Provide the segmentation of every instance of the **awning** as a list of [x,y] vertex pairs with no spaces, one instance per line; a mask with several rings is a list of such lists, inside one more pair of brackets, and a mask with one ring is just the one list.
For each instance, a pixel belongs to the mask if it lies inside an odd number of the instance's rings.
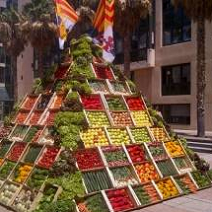
[[7,91],[5,87],[0,87],[0,101],[11,101],[11,99],[10,99]]

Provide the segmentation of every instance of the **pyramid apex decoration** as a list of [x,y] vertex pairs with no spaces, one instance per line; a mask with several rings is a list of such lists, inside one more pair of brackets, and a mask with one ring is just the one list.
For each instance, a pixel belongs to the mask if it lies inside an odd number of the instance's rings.
[[[57,67],[53,75],[42,81],[38,81],[32,93],[27,95],[20,104],[20,107],[12,121],[12,128],[2,128],[0,139],[0,204],[19,212],[48,212],[58,207],[64,212],[72,211],[85,212],[110,212],[127,211],[140,208],[182,195],[196,192],[200,189],[211,187],[211,181],[208,176],[202,174],[197,170],[179,139],[172,137],[163,124],[163,120],[158,121],[149,110],[141,93],[136,91],[135,86],[114,65],[105,63],[101,58],[101,50],[85,37],[71,42],[71,58]],[[66,210],[65,207],[76,208],[72,210]]]

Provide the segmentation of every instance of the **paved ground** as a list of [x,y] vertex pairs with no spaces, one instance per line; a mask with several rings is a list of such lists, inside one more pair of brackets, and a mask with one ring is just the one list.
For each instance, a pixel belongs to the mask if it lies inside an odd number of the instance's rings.
[[[146,208],[134,211],[135,212],[212,212],[212,188],[211,188],[200,191],[199,191],[195,194],[191,194],[189,195],[176,198],[163,202],[162,203],[147,207]],[[200,153],[199,155],[207,160],[210,164],[210,165],[212,169],[212,154],[208,154]],[[0,206],[0,212],[9,212],[11,211],[7,210]]]

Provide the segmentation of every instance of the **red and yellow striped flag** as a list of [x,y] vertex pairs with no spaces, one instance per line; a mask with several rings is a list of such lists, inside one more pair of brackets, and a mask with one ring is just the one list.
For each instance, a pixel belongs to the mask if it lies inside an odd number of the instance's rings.
[[78,20],[78,16],[74,10],[69,3],[65,0],[55,0],[56,7],[57,25],[58,23],[59,33],[59,39],[60,49],[62,49],[64,48],[64,44],[67,38],[68,32],[70,32]]
[[114,0],[100,0],[100,1],[94,20],[93,24],[94,28],[98,31],[97,41],[98,40],[102,46],[103,50],[103,57],[106,61],[111,62],[114,60],[114,41],[113,34],[114,14]]

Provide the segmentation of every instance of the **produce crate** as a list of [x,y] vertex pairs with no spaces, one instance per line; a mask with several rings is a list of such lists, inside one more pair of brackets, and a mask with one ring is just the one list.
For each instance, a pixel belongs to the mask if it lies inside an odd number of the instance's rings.
[[212,169],[211,169],[207,171],[207,175],[212,182]]
[[104,212],[108,212],[110,211],[101,192],[98,192],[98,193],[90,195],[88,195],[81,201],[77,203],[78,211],[81,212],[89,211],[92,212],[99,211]]
[[25,163],[33,165],[35,162],[37,158],[38,158],[42,151],[43,146],[42,145],[34,144],[30,144],[27,149],[22,159],[22,162]]
[[39,167],[48,169],[51,168],[57,157],[58,154],[59,156],[61,149],[57,147],[51,146],[46,146],[43,151],[36,163]]
[[109,92],[109,90],[107,84],[105,80],[89,80],[88,83],[93,91],[93,93],[103,93],[108,94]]
[[130,163],[128,159],[127,155],[122,146],[106,146],[108,147],[103,147],[101,148],[103,155],[104,158],[106,162],[106,165],[109,167],[125,166],[130,165]]
[[85,110],[87,110],[92,111],[90,110],[98,111],[102,111],[104,110],[104,106],[102,100],[101,101],[101,96],[97,94],[94,94],[90,95],[85,95],[87,96],[81,95],[80,98],[81,102]]
[[3,164],[4,160],[5,159],[0,158],[0,168],[2,164]]
[[12,145],[12,141],[11,141],[8,139],[3,139],[0,143],[0,157],[2,160],[10,149]]
[[55,117],[59,111],[57,110],[48,110],[43,116],[39,122],[40,123],[43,125],[52,126],[54,125],[54,121]]
[[37,139],[37,143],[45,145],[53,145],[54,143],[54,131],[53,127],[47,126],[46,126],[42,132],[38,140]]
[[57,69],[54,74],[54,78],[57,79],[64,79],[65,78],[67,73],[69,69],[69,66],[65,66],[61,65],[62,66],[57,67]]
[[169,154],[172,158],[181,157],[185,156],[185,154],[182,147],[179,142],[180,141],[168,141],[164,143],[167,150]]
[[180,191],[177,187],[176,184],[171,177],[167,177],[155,182],[158,189],[162,195],[164,200],[170,199],[171,198],[176,197],[180,195]]
[[[80,170],[89,170],[98,169],[102,169],[104,166],[101,156],[97,148],[88,148],[90,149],[86,149],[78,150],[74,152],[74,156],[77,162],[77,164]],[[89,161],[88,159],[89,157]]]
[[128,88],[128,87],[125,82],[114,81],[110,81],[110,84],[112,89],[112,93],[117,94],[121,94],[125,95],[130,94],[130,92]]
[[13,170],[16,165],[15,163],[7,160],[6,159],[0,168],[0,179],[5,180],[9,177]]
[[27,124],[30,125],[38,125],[39,121],[41,118],[44,112],[44,110],[34,110],[29,117],[27,121]]
[[115,145],[128,144],[132,143],[130,137],[126,128],[107,128],[107,132],[110,139],[111,144]]
[[118,127],[134,126],[134,124],[130,115],[129,112],[125,111],[112,111],[114,112],[110,112],[110,115],[112,119],[113,125],[113,126]]
[[114,80],[114,78],[115,78],[113,73],[111,69],[107,66],[100,66],[95,64],[94,66],[93,64],[93,68],[98,79],[107,79]]
[[160,142],[150,142],[152,143],[148,143],[147,145],[150,152],[153,158],[156,162],[168,160],[169,159],[168,154],[167,154],[165,149],[164,148],[163,144]]
[[31,113],[27,110],[20,109],[16,116],[15,121],[14,119],[14,123],[19,124],[24,124],[25,123],[27,119],[30,114]]
[[51,94],[42,94],[39,99],[35,107],[35,110],[44,110],[49,107],[49,106],[51,103],[51,101],[50,101],[53,95]]
[[1,126],[0,135],[0,143],[1,141],[1,140],[8,137],[11,133],[13,127],[11,126]]
[[149,159],[148,153],[147,153],[145,148],[144,145],[134,144],[132,145],[126,145],[126,149],[131,160],[133,164],[147,162]]
[[55,95],[52,102],[51,101],[50,109],[57,110],[61,108],[63,100],[64,100],[65,96],[63,95]]
[[35,199],[37,195],[37,192],[32,190],[29,188],[25,186],[24,186],[17,195],[16,197],[11,204],[11,208],[16,211],[19,212],[30,211],[31,209],[32,204]]
[[170,138],[167,132],[164,127],[150,127],[150,129],[153,135],[155,140],[158,141],[162,142],[169,141],[170,139]]
[[28,95],[21,106],[21,109],[28,110],[32,110],[37,102],[39,98],[39,95]]
[[9,137],[12,141],[21,141],[23,140],[25,136],[28,131],[29,127],[24,125],[16,125],[14,128],[14,129]]
[[31,173],[26,183],[27,186],[34,190],[38,190],[42,189],[43,186],[41,186],[45,184],[44,183],[47,178],[49,174],[49,171],[45,169],[35,167]]
[[5,180],[0,179],[0,189],[5,182]]
[[144,207],[157,203],[161,202],[161,198],[160,195],[152,182],[150,182],[145,184],[134,186],[131,187],[135,195],[138,200],[139,204],[140,207]]
[[107,104],[107,108],[112,111],[126,111],[127,109],[126,105],[123,98],[122,97],[122,96],[109,95],[105,95],[105,97]]
[[156,163],[159,169],[163,176],[164,177],[170,176],[173,175],[177,175],[178,173],[175,167],[170,159],[166,160],[157,161]]
[[130,166],[114,167],[109,168],[111,175],[114,186],[115,187],[121,187],[129,185],[134,185],[139,183],[139,180],[136,174],[132,165],[128,165]]
[[129,96],[125,97],[125,100],[129,109],[132,111],[139,111],[146,110],[145,104],[141,98],[136,96]]
[[152,180],[156,180],[160,179],[160,176],[155,166],[151,161],[146,161],[148,162],[144,162],[139,164],[138,163],[134,165],[135,170],[137,174],[137,176],[138,176],[141,183],[146,183],[151,181]]
[[88,111],[84,114],[86,114],[87,119],[90,126],[91,127],[102,127],[106,126],[106,127],[110,126],[110,122],[108,117],[106,113],[102,111]]
[[39,138],[43,130],[43,127],[41,126],[31,126],[24,139],[24,142],[28,142],[26,143],[33,142],[31,143],[37,142],[37,141]]
[[44,186],[43,191],[38,193],[38,194],[35,200],[32,205],[32,209],[38,209],[36,210],[42,209],[39,203],[41,203],[45,202],[47,204],[51,204],[51,203],[56,201],[58,196],[61,192],[61,188],[55,185],[54,185],[47,183]]
[[142,143],[146,142],[146,143],[154,141],[153,140],[153,138],[152,138],[150,133],[147,127],[139,127],[141,128],[133,127],[135,128],[130,128],[130,133],[132,136],[134,143]]
[[14,162],[20,161],[19,160],[22,156],[26,148],[27,144],[23,142],[15,142],[13,146],[11,148],[8,154],[7,155],[7,159]]
[[110,178],[106,170],[106,169],[99,169],[95,171],[90,171],[82,172],[82,176],[83,178],[84,184],[88,193],[90,193],[102,190],[111,188],[112,187],[112,183]]
[[110,144],[107,136],[105,130],[105,128],[90,128],[86,130],[85,130],[80,133],[81,140],[82,140],[86,148],[97,146],[105,146]]
[[118,212],[123,211],[123,212],[135,209],[139,206],[138,205],[136,202],[136,201],[133,196],[128,187],[122,187],[124,188],[114,189],[113,189],[105,191],[107,197],[111,206],[113,211],[116,212]]
[[10,206],[11,204],[14,200],[20,190],[21,186],[15,183],[9,182],[11,181],[6,181],[5,183],[0,190],[0,203],[1,203],[7,206]]
[[194,170],[193,166],[187,156],[183,156],[181,157],[177,157],[173,159],[174,162],[177,168],[181,174],[192,171]]
[[15,168],[10,176],[10,180],[14,181],[13,182],[22,184],[25,183],[28,178],[30,174],[33,169],[33,166],[31,165],[26,164],[22,163],[19,163]]
[[198,186],[197,186],[195,181],[191,178],[189,174],[185,173],[187,174],[184,174],[179,176],[175,176],[174,179],[180,188],[182,190],[183,194],[196,193],[198,188]]
[[211,183],[210,178],[206,175],[201,174],[199,171],[195,171],[191,172],[191,174],[197,185],[198,185],[199,189],[203,189],[206,188],[211,187]]
[[131,116],[135,125],[135,126],[139,127],[152,126],[151,119],[148,113],[144,110],[141,110],[137,111],[133,111],[129,112],[131,113]]

